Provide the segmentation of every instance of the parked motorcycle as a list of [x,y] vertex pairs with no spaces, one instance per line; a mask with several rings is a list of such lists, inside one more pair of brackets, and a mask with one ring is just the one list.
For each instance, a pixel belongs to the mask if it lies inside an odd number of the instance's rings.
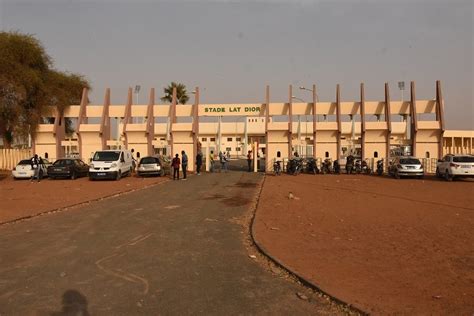
[[321,172],[324,174],[328,173],[332,173],[332,162],[330,158],[326,158],[323,162],[321,168]]
[[376,170],[378,175],[380,176],[383,175],[384,170],[384,166],[383,159],[381,159],[377,161],[377,170]]
[[306,161],[306,172],[308,173],[315,174],[319,173],[319,170],[317,166],[316,161],[314,158],[308,158]]
[[339,162],[336,158],[336,160],[334,160],[333,165],[333,170],[335,174],[340,174],[341,171],[340,168],[341,170]]
[[276,159],[273,165],[273,168],[274,174],[278,176],[279,175],[281,175],[281,161],[278,161]]
[[361,163],[361,172],[367,174],[371,175],[370,174],[372,173],[372,169],[369,166],[366,160],[363,160]]
[[360,174],[362,171],[361,161],[360,160],[356,160],[354,166],[354,170],[356,174]]
[[301,172],[302,168],[302,160],[298,158],[294,158],[296,159],[291,159],[288,161],[287,172],[289,174],[296,175]]
[[347,174],[352,174],[352,173],[354,170],[354,157],[351,155],[347,157],[346,162],[345,169]]

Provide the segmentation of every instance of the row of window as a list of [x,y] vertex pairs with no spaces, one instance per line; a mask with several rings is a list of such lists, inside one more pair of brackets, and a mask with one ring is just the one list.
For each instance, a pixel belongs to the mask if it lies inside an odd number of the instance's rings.
[[[201,137],[202,142],[207,142],[207,137],[203,137],[202,139]],[[215,142],[216,140],[216,138],[212,137],[210,139],[211,142]],[[233,141],[233,138],[232,137],[228,137],[227,140],[227,141],[231,142],[229,141]],[[238,136],[235,140],[238,142],[242,141],[241,140],[240,136],[239,138]]]

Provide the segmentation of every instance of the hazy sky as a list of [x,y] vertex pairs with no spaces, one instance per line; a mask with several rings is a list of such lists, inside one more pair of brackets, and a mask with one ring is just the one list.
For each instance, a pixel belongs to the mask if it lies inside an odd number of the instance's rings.
[[[272,102],[284,102],[288,101],[288,84],[309,86],[316,82],[321,101],[335,100],[335,85],[340,82],[343,100],[359,100],[359,82],[365,82],[367,100],[383,100],[385,82],[390,82],[392,99],[400,99],[397,82],[416,80],[417,98],[435,98],[435,80],[442,80],[448,129],[474,129],[473,70],[474,35],[473,24],[473,0],[419,1],[308,1],[86,1],[0,0],[0,28],[35,34],[53,58],[58,69],[81,73],[91,80],[93,90],[91,98],[94,103],[102,103],[105,87],[111,87],[113,103],[125,103],[128,86],[141,85],[140,102],[146,103],[149,87],[155,87],[161,95],[163,87],[171,81],[183,82],[191,91],[196,85],[202,89],[201,103],[264,103],[265,85],[270,84]],[[294,94],[310,102],[310,93],[296,89]],[[405,90],[405,99],[409,98],[409,91]]]

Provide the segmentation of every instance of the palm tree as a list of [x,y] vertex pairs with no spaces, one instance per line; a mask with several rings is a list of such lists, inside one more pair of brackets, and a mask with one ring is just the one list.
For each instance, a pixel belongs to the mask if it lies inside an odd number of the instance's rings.
[[186,87],[184,84],[173,82],[171,82],[171,84],[164,88],[164,96],[160,98],[163,102],[167,102],[172,103],[172,100],[173,88],[176,88],[177,92],[177,103],[184,104],[189,100],[189,96],[187,94]]

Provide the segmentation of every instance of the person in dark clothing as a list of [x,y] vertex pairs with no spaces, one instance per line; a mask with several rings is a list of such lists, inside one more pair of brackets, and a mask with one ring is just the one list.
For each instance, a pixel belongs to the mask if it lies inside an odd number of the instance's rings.
[[39,183],[40,181],[42,176],[41,165],[41,159],[36,153],[33,158],[31,160],[31,167],[33,168],[34,172],[34,174],[30,181],[32,181],[36,178]]
[[183,180],[188,180],[186,179],[187,175],[187,172],[188,158],[184,150],[181,153],[182,159],[181,157],[182,166],[183,176]]
[[251,172],[252,155],[251,153],[253,152],[249,150],[247,155],[248,171],[249,172]]
[[181,162],[178,154],[176,154],[172,161],[172,166],[174,171],[173,174],[173,179],[174,181],[177,177],[177,180],[179,180],[179,170]]
[[196,167],[197,175],[200,175],[200,172],[202,164],[202,154],[203,153],[199,152],[198,153],[196,156]]

